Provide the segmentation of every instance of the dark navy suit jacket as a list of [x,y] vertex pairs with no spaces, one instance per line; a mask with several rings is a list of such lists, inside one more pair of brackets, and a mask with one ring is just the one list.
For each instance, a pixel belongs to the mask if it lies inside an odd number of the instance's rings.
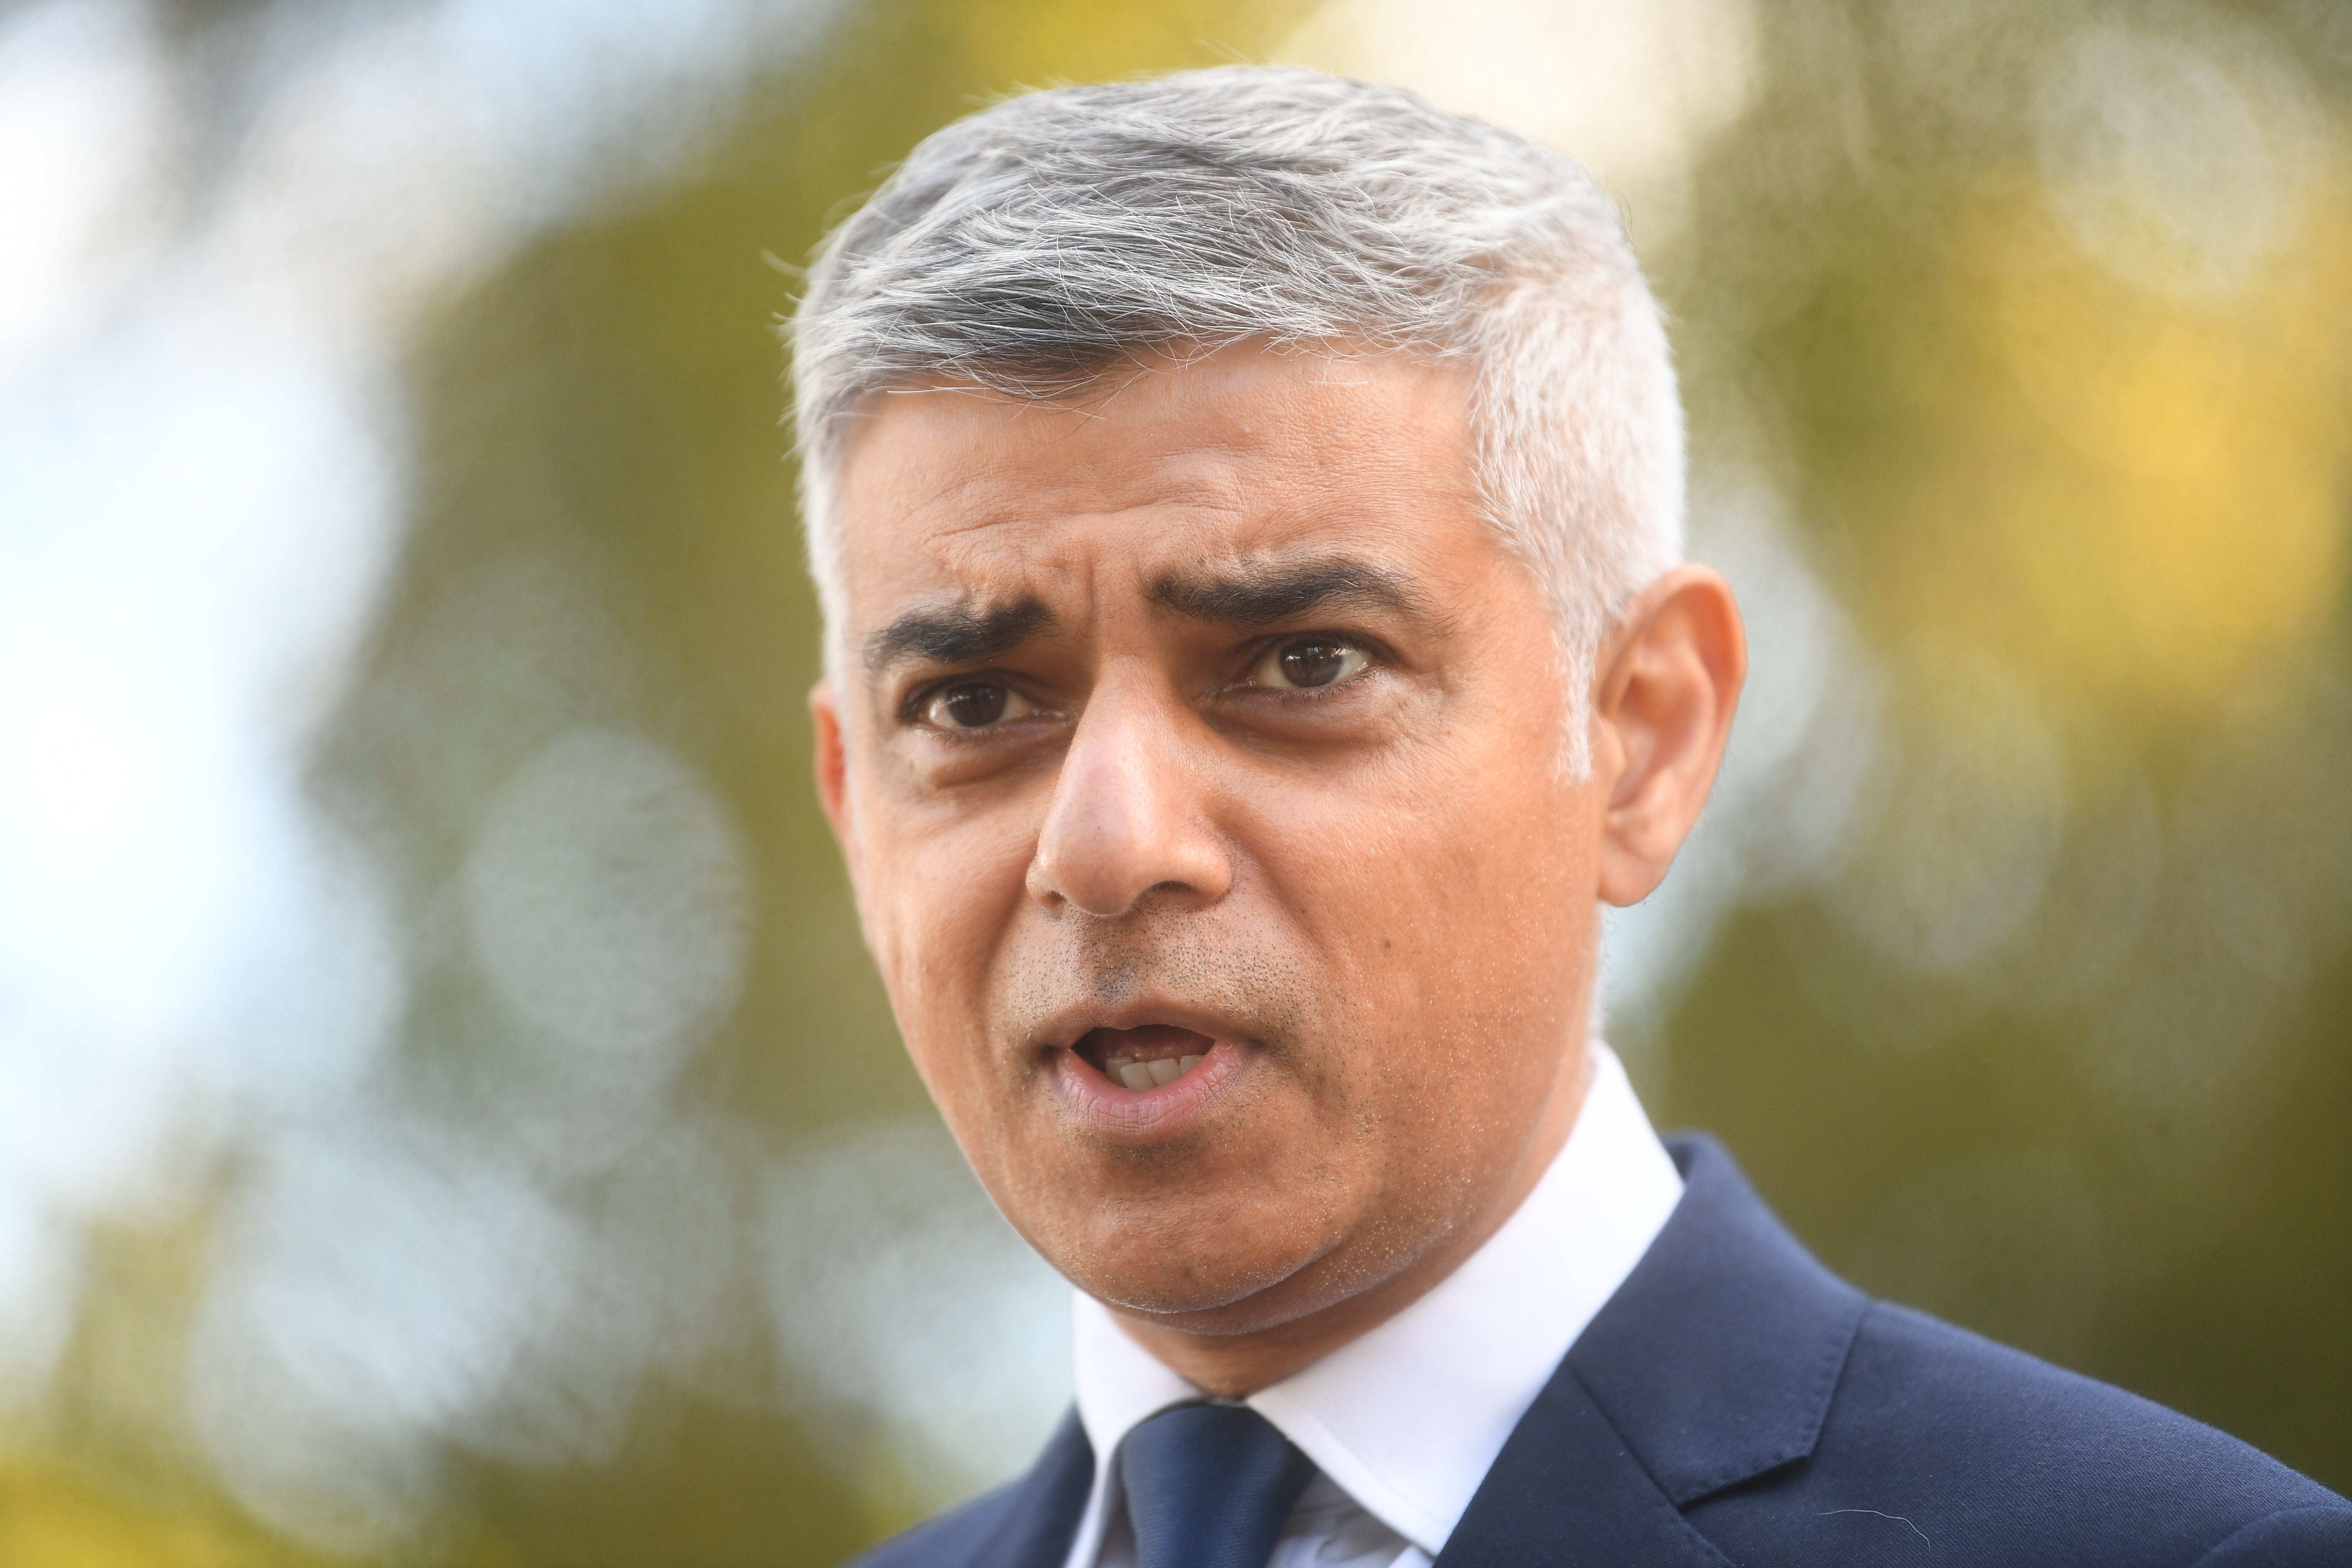
[[[1687,1181],[1685,1195],[1641,1263],[1580,1336],[1507,1442],[1443,1552],[1436,1566],[1585,1564],[1826,1568],[1839,1564],[2001,1565],[2352,1565],[2352,1504],[2229,1436],[2119,1390],[2082,1378],[1901,1307],[1870,1301],[1821,1267],[1774,1218],[1718,1144],[1695,1137],[1668,1143]],[[1095,1458],[1074,1415],[1022,1479],[899,1536],[861,1560],[862,1568],[1061,1568],[1090,1487]]]

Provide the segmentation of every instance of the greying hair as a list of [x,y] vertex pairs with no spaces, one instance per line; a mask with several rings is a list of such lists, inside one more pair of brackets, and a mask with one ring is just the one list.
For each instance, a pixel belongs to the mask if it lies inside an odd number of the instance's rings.
[[877,392],[915,386],[961,386],[1026,398],[1068,397],[1118,363],[1150,352],[1203,353],[1250,340],[1297,352],[1401,352],[1470,367],[1475,476],[1488,520],[1549,597],[1570,679],[1568,764],[1578,777],[1588,772],[1587,692],[1597,647],[1627,600],[1681,557],[1683,419],[1663,325],[1613,205],[1580,164],[1505,131],[1437,110],[1410,93],[1300,69],[1229,67],[1126,82],[1043,90],[999,102],[935,132],[822,247],[790,330],[808,554],[825,615],[827,667],[838,669],[844,611],[831,495],[848,426]]

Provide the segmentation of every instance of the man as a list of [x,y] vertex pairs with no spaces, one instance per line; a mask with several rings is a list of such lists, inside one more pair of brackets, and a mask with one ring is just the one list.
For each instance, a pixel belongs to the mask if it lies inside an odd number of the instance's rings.
[[2215,1431],[1852,1290],[1811,1261],[1706,1140],[1661,1144],[1608,1049],[1589,1040],[1600,904],[1638,901],[1661,879],[1710,791],[1745,670],[1739,616],[1720,576],[1679,561],[1682,424],[1664,331],[1612,207],[1572,163],[1396,92],[1299,72],[1234,68],[1013,99],[933,136],[827,244],[793,329],[811,557],[827,616],[826,677],[814,694],[820,791],[850,866],[864,926],[918,1068],[982,1180],[1014,1226],[1076,1286],[1077,1409],[1026,1477],[879,1550],[878,1565],[1204,1568],[1302,1563],[2352,1563],[2352,1506]]

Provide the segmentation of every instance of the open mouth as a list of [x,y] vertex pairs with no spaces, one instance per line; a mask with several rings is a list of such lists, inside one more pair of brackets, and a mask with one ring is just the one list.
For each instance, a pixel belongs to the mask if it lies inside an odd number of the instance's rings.
[[1216,1043],[1209,1037],[1174,1026],[1150,1025],[1127,1029],[1097,1027],[1076,1040],[1073,1049],[1113,1083],[1139,1092],[1170,1085],[1197,1067]]

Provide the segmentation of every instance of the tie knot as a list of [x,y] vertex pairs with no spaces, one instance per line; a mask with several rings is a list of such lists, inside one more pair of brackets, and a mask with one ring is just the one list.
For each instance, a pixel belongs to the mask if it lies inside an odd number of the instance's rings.
[[1189,1405],[1164,1411],[1136,1426],[1120,1446],[1118,1464],[1128,1512],[1136,1538],[1138,1568],[1265,1568],[1292,1508],[1315,1472],[1313,1463],[1257,1412],[1239,1405]]

